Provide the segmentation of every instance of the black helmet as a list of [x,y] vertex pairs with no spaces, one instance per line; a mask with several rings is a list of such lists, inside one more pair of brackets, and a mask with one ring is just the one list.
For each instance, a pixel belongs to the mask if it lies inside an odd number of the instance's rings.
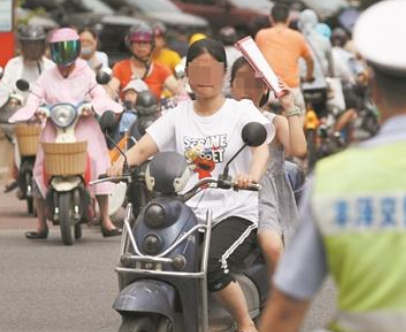
[[40,59],[44,55],[46,47],[46,33],[41,27],[32,25],[28,25],[20,28],[18,32],[18,39],[20,43],[21,51],[24,58],[29,60],[36,61]]
[[183,155],[173,152],[163,152],[157,154],[148,165],[146,170],[145,177],[147,188],[152,191],[164,194],[172,194],[181,192],[184,188],[191,175],[190,169]]
[[159,110],[159,106],[158,101],[155,95],[149,91],[143,91],[138,93],[137,98],[135,105],[137,112],[138,113],[142,115],[149,115],[157,113]]
[[344,47],[346,43],[349,39],[349,37],[346,31],[343,29],[339,27],[338,27],[334,29],[331,36],[331,39],[333,46],[339,46]]
[[238,36],[237,38],[237,33],[235,29],[233,27],[229,26],[225,27],[223,27],[219,32],[221,41],[223,44],[229,46],[229,45],[233,45],[236,43]]
[[157,114],[155,115],[150,115],[139,117],[137,121],[133,124],[136,124],[137,126],[137,131],[141,137],[145,135],[147,130],[158,118]]
[[28,26],[23,26],[19,28],[18,35],[18,40],[21,41],[41,41],[45,42],[46,38],[46,34],[43,28],[39,26],[31,25],[26,25]]

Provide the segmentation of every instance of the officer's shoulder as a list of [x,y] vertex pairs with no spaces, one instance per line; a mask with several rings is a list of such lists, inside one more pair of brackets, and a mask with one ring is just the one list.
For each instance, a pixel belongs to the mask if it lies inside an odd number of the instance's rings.
[[350,147],[346,149],[331,156],[324,158],[317,162],[316,169],[316,173],[321,170],[325,170],[332,171],[341,169],[345,166],[350,165],[352,160],[356,159],[359,153],[362,148],[357,146],[353,146],[355,147]]

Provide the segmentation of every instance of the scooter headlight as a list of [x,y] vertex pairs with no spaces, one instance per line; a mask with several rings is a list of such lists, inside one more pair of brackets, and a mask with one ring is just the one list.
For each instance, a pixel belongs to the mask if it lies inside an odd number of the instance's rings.
[[69,104],[60,104],[53,106],[51,109],[51,118],[54,124],[59,127],[63,129],[64,129],[72,125],[75,120],[77,116],[76,108],[73,105]]
[[166,216],[165,210],[161,205],[157,204],[151,204],[146,208],[145,213],[145,222],[149,227],[154,228],[161,228],[165,226],[167,217]]
[[154,234],[150,234],[146,236],[143,243],[143,248],[145,253],[151,255],[158,253],[161,249],[163,245],[163,241],[162,240],[158,235]]

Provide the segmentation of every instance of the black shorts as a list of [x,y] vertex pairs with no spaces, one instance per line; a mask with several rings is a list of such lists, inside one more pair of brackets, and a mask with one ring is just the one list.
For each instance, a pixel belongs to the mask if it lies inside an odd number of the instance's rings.
[[211,237],[207,274],[208,282],[208,289],[212,292],[219,291],[225,288],[234,280],[230,273],[230,267],[237,263],[242,261],[252,250],[256,243],[256,233],[257,225],[245,219],[238,217],[230,217],[218,223],[213,229]]

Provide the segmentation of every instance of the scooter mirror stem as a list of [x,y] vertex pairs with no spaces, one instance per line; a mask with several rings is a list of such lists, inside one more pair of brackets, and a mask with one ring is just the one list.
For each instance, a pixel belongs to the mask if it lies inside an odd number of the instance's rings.
[[236,153],[229,161],[226,165],[224,169],[223,174],[222,173],[221,178],[225,180],[229,178],[229,166],[235,159],[244,149],[247,145],[248,144],[244,144]]
[[126,155],[122,150],[110,136],[108,134],[106,129],[105,135],[106,137],[120,153],[123,157],[124,158],[123,169],[123,174],[127,174],[129,172],[130,168],[129,169],[128,159]]

